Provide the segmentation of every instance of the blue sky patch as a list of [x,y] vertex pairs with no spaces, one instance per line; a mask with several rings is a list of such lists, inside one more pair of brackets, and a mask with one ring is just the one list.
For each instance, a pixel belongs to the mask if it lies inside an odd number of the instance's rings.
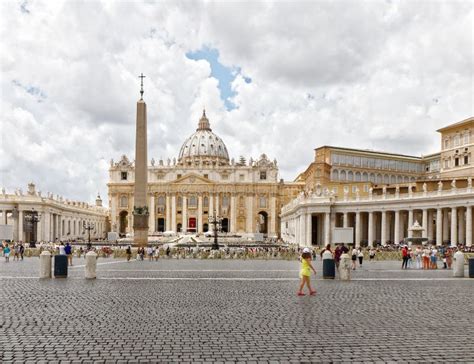
[[[227,110],[235,109],[236,107],[230,100],[236,93],[232,90],[231,85],[237,75],[240,74],[240,68],[236,67],[226,67],[219,62],[219,51],[216,49],[212,49],[205,47],[199,50],[187,53],[186,57],[193,60],[204,60],[208,61],[211,67],[211,76],[217,79],[221,98],[223,100]],[[251,79],[248,77],[244,77],[245,83],[251,83]]]

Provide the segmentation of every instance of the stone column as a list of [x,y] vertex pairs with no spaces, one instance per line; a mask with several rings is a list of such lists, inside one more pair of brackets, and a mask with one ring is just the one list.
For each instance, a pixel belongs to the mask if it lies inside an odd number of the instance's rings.
[[187,233],[188,224],[187,211],[187,198],[184,194],[182,197],[182,220],[183,218],[182,225],[182,231],[183,233]]
[[427,209],[423,209],[422,212],[422,226],[424,230],[423,231],[422,237],[424,237],[426,238],[428,234],[428,213]]
[[458,242],[460,245],[464,245],[465,243],[465,219],[464,208],[462,207],[460,207],[458,211]]
[[374,235],[374,215],[373,211],[369,211],[368,214],[368,245],[369,247],[373,247]]
[[111,231],[114,232],[118,232],[119,230],[119,224],[117,220],[118,213],[117,209],[118,195],[110,195],[111,201],[111,210],[110,214],[111,218]]
[[155,196],[153,193],[150,197],[149,216],[149,227],[148,232],[150,233],[154,233],[156,230],[156,226],[155,209],[156,211],[155,204]]
[[[209,216],[213,216],[214,214],[214,198],[213,194],[209,194],[209,209],[208,214]],[[209,226],[209,230],[211,230],[210,228]]]
[[449,215],[448,210],[445,210],[443,213],[443,224],[442,231],[443,229],[442,241],[445,241],[449,239]]
[[433,214],[432,210],[428,210],[428,214],[427,233],[427,237],[429,241],[434,240],[434,235],[433,230],[434,226],[433,221]]
[[360,247],[361,239],[361,219],[360,212],[358,211],[356,212],[355,231],[355,245],[356,247]]
[[452,207],[451,212],[451,246],[457,246],[457,209],[456,207]]
[[44,240],[43,235],[44,216],[38,212],[37,217],[38,215],[39,220],[36,224],[36,241],[39,242]]
[[412,227],[414,223],[413,218],[413,213],[414,213],[413,209],[409,209],[411,210],[408,210],[408,225],[407,229],[408,237],[411,238],[413,237],[413,231],[410,230]]
[[230,232],[234,233],[237,231],[236,220],[237,222],[236,215],[236,196],[233,194],[231,194],[230,203],[230,219],[231,221]]
[[298,244],[305,245],[306,243],[306,225],[304,217],[304,215],[300,215],[299,218],[299,226],[300,224],[299,233],[299,239]]
[[346,228],[348,227],[348,212],[344,212],[343,215],[343,227]]
[[276,199],[276,197],[275,196],[271,196],[270,199],[270,212],[271,216],[270,221],[270,225],[269,234],[274,235],[276,235],[276,230],[277,232],[276,226],[277,218]]
[[174,193],[171,197],[171,226],[170,230],[177,232],[176,213],[176,196]]
[[203,200],[202,195],[199,195],[198,198],[198,206],[197,231],[198,233],[202,233],[203,231]]
[[215,208],[217,217],[220,213],[220,208],[219,193],[216,193],[215,199],[216,204]]
[[394,243],[397,244],[400,242],[400,212],[401,211],[397,210],[395,211],[394,212],[395,216],[394,231]]
[[331,214],[327,212],[327,213],[324,214],[324,244],[326,245],[331,243],[330,239],[331,223]]
[[473,230],[472,223],[472,206],[467,206],[466,209],[466,246],[467,246],[471,247],[472,245]]
[[166,208],[165,206],[166,212],[166,231],[170,231],[172,230],[171,223],[171,198],[169,194],[166,194]]
[[381,243],[384,247],[386,245],[387,237],[387,213],[384,209],[381,213]]
[[312,244],[312,215],[311,213],[307,213],[306,216],[306,220],[305,239],[305,245],[307,246],[311,246]]
[[23,233],[24,225],[24,212],[21,210],[19,210],[18,219],[18,239],[19,241],[23,241],[24,239],[24,231]]
[[437,208],[436,223],[436,244],[437,246],[441,246],[443,242],[443,221],[444,221],[443,217],[443,213],[441,208]]
[[256,231],[253,231],[253,195],[248,195],[246,198],[246,232],[248,233],[252,233]]
[[7,210],[3,210],[2,212],[3,220],[3,224],[6,225],[8,224],[8,220],[7,216],[8,212]]

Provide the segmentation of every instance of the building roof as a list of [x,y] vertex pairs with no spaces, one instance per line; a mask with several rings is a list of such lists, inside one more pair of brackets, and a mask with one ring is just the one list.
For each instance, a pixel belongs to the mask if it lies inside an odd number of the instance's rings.
[[407,158],[414,159],[420,162],[421,158],[422,157],[416,156],[408,155],[392,153],[377,151],[365,149],[359,149],[340,147],[326,145],[314,149],[316,150],[324,148],[328,148],[336,150],[346,151],[360,153],[370,154],[388,157],[392,157]]
[[455,123],[454,123],[442,128],[438,129],[437,132],[444,132],[451,129],[457,128],[462,126],[466,126],[470,124],[474,125],[474,117],[471,117]]

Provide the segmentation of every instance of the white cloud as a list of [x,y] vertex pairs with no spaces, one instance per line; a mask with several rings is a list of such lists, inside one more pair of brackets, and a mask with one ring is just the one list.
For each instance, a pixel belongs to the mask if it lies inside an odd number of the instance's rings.
[[[325,144],[362,148],[370,148],[408,154],[431,153],[439,148],[436,128],[473,115],[473,5],[468,2],[278,2],[129,2],[91,1],[85,2],[35,1],[25,3],[1,2],[2,19],[0,23],[2,139],[0,147],[0,183],[10,189],[24,186],[32,179],[42,191],[50,190],[68,197],[92,201],[98,189],[105,198],[108,160],[127,154],[133,158],[135,103],[139,96],[138,74],[145,73],[145,98],[148,104],[149,136],[149,156],[157,159],[177,156],[182,142],[195,128],[204,105],[213,128],[224,140],[232,157],[266,154],[279,161],[281,175],[286,179],[293,179],[313,158],[313,148]],[[205,46],[218,49],[223,64],[240,68],[242,73],[233,81],[235,110],[227,111],[219,95],[218,80],[212,77],[208,62],[188,60],[185,53]],[[241,75],[252,78],[247,84]]]

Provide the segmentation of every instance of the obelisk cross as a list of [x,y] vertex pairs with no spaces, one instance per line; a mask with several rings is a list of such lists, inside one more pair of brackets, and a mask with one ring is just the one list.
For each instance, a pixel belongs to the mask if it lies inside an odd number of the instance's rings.
[[137,77],[141,78],[141,91],[140,89],[141,99],[139,100],[143,100],[143,96],[144,92],[143,87],[143,78],[147,77],[143,75],[143,74],[142,72],[140,76]]

